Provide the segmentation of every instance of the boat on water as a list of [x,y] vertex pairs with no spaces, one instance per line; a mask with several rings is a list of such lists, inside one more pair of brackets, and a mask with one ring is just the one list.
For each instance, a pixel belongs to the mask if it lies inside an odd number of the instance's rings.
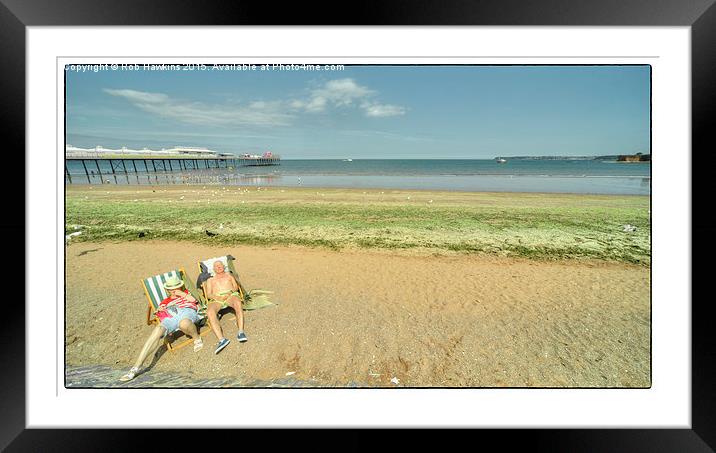
[[507,161],[508,160],[499,157],[497,159],[496,157],[496,162],[499,163],[506,163]]
[[347,159],[343,159],[344,162],[351,162],[354,160],[350,158]]

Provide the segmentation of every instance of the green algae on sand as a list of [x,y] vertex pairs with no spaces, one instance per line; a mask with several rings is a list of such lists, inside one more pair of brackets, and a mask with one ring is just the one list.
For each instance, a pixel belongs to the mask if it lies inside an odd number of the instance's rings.
[[[650,265],[651,248],[649,196],[637,196],[562,194],[440,192],[415,190],[272,188],[205,186],[69,186],[67,190],[65,204],[66,232],[82,231],[73,241],[122,241],[156,239],[186,240],[224,244],[277,245],[297,245],[338,249],[349,247],[403,250],[425,250],[436,253],[480,253],[548,260],[575,259],[592,259]],[[634,226],[635,230],[625,231],[625,225]]]

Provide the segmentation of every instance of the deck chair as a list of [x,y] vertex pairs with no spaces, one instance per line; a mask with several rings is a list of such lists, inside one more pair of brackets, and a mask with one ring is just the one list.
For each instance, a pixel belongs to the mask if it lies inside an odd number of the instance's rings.
[[[167,278],[177,276],[185,282],[186,289],[199,301],[201,301],[201,295],[183,269],[179,269],[150,277],[142,280],[142,285],[148,301],[147,317],[146,318],[147,325],[155,325],[160,323],[159,319],[153,315],[158,308],[161,301],[168,297],[167,292],[163,285]],[[187,338],[183,341],[175,345],[172,344],[174,335],[184,335],[181,331],[166,335],[164,341],[168,351],[173,352],[193,342],[193,339]],[[201,320],[197,328],[201,337],[210,332],[210,329],[200,329],[206,322],[206,318],[200,308],[199,314]]]
[[[212,258],[198,262],[199,270],[200,274],[197,281],[197,285],[200,289],[199,294],[204,306],[208,306],[208,299],[205,288],[206,280],[214,275],[213,266],[215,261],[221,261],[224,265],[226,271],[232,274],[237,281],[239,286],[239,292],[242,303],[245,301],[246,292],[240,280],[233,263],[235,259],[232,255],[227,255],[225,256]],[[219,311],[219,319],[223,319],[223,316],[228,315],[235,318],[235,314],[228,313],[232,309],[228,307]]]
[[[239,292],[242,302],[242,306],[244,310],[251,310],[275,304],[268,301],[266,294],[272,294],[272,291],[267,291],[257,290],[247,291],[243,285],[236,270],[234,263],[235,259],[231,254],[226,256],[216,257],[198,262],[200,274],[197,283],[197,287],[200,288],[199,294],[204,305],[208,306],[208,297],[206,297],[205,284],[206,280],[213,275],[213,266],[215,261],[221,261],[224,265],[226,271],[233,275],[238,282]],[[235,315],[227,312],[233,309],[229,307],[220,310],[219,314],[220,320],[225,314],[235,317]]]

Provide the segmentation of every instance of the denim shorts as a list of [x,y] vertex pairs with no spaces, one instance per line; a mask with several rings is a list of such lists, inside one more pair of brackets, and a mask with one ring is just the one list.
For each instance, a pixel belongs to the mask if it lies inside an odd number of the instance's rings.
[[184,319],[188,319],[192,322],[196,324],[200,319],[198,315],[197,311],[190,308],[178,308],[176,315],[171,311],[168,312],[172,314],[172,317],[165,318],[161,321],[161,325],[165,328],[164,336],[175,331],[180,330],[179,323]]

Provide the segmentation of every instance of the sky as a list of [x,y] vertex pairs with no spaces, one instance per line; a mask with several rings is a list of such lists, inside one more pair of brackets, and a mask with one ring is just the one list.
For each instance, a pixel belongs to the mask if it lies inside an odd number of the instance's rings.
[[257,65],[255,70],[218,70],[209,65],[203,70],[132,70],[66,71],[66,144],[86,148],[100,145],[106,148],[158,149],[176,146],[202,146],[216,151],[240,154],[270,151],[287,159],[426,159],[478,159],[502,156],[575,156],[650,153],[650,67],[646,66],[347,66],[342,70],[325,71],[262,69]]

